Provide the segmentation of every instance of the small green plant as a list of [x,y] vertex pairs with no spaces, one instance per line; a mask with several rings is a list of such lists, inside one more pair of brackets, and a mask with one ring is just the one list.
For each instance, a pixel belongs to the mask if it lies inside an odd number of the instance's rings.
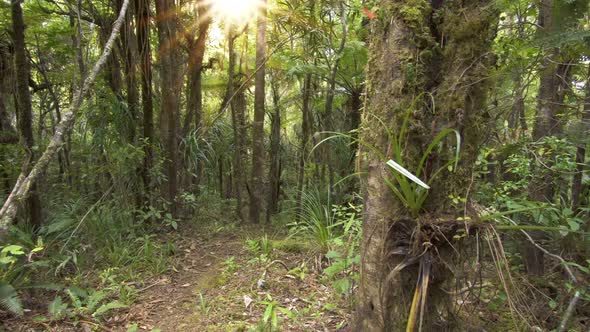
[[109,293],[104,290],[87,290],[73,286],[66,288],[65,293],[68,297],[70,301],[69,303],[63,301],[62,297],[58,295],[48,306],[48,312],[52,320],[60,320],[69,317],[90,317],[97,318],[112,310],[126,307],[128,306],[116,300],[109,301]]
[[230,257],[224,261],[225,272],[226,272],[229,274],[233,274],[237,269],[237,263],[235,262],[235,258],[236,257],[232,256]]
[[300,235],[310,240],[323,252],[327,252],[332,241],[336,236],[333,231],[335,220],[333,212],[331,209],[330,197],[329,193],[322,193],[316,188],[301,192],[301,209],[299,213],[300,222],[289,224],[292,232],[292,236]]
[[256,262],[260,263],[267,262],[270,258],[272,254],[273,249],[272,245],[272,241],[267,238],[269,237],[265,234],[264,236],[257,240],[250,239],[246,240],[246,247],[250,253],[256,257],[250,262]]
[[145,210],[138,210],[136,211],[140,219],[145,222],[146,221],[159,220],[165,225],[171,227],[175,230],[177,230],[178,226],[177,220],[173,217],[171,213],[168,213],[151,205]]
[[199,292],[199,308],[202,314],[204,315],[208,315],[211,309],[211,306],[208,300],[203,296],[202,292]]
[[332,261],[332,264],[324,270],[324,274],[329,278],[334,280],[332,285],[338,294],[344,295],[350,293],[355,282],[357,282],[359,278],[358,267],[360,264],[360,255],[350,250],[347,255],[343,255],[336,251],[329,251],[325,256]]
[[182,205],[192,210],[197,210],[198,206],[197,196],[195,194],[187,192],[185,192],[180,195],[180,199],[182,203]]
[[39,237],[35,246],[29,250],[21,245],[8,245],[1,247],[0,254],[0,306],[9,311],[17,315],[21,315],[23,311],[22,303],[17,291],[18,287],[26,286],[29,281],[29,274],[34,271],[37,267],[46,265],[44,261],[34,261],[33,256],[38,254],[44,250],[43,240]]
[[289,309],[279,306],[278,302],[272,299],[271,295],[267,293],[267,300],[258,302],[259,304],[267,306],[266,307],[261,321],[261,325],[259,325],[263,331],[276,331],[279,327],[278,311],[287,316],[288,318],[293,319],[294,317],[293,313]]
[[[405,114],[400,128],[396,130],[397,136],[394,132],[382,119],[373,114],[368,115],[373,116],[383,127],[387,135],[389,142],[389,147],[388,152],[382,151],[378,148],[350,134],[334,132],[326,132],[332,135],[319,142],[314,148],[330,140],[338,138],[345,137],[354,141],[367,148],[381,159],[389,166],[391,178],[383,178],[386,184],[392,192],[410,212],[414,217],[418,216],[427,197],[430,183],[444,170],[454,171],[458,165],[461,146],[461,137],[459,131],[451,128],[444,129],[436,135],[427,147],[422,156],[413,173],[407,170],[408,165],[404,166],[405,150],[407,139],[406,135],[408,129],[410,116],[415,108],[415,104],[424,95],[422,94],[415,98]],[[456,140],[456,144],[454,157],[444,163],[430,175],[427,181],[420,180],[426,161],[433,151],[438,148],[447,137],[454,134]]]
[[302,262],[300,265],[288,271],[288,274],[294,276],[298,278],[299,280],[304,281],[308,271],[306,264],[306,262]]

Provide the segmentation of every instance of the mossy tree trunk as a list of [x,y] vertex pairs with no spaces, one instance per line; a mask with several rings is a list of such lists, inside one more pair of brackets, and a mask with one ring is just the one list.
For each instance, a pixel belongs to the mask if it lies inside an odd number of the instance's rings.
[[[491,0],[468,1],[384,0],[379,3],[378,15],[372,22],[366,92],[367,96],[360,133],[362,142],[359,153],[361,171],[367,171],[367,176],[363,180],[364,208],[361,279],[356,324],[357,331],[400,331],[405,329],[419,270],[418,263],[423,257],[431,256],[431,275],[426,300],[425,325],[429,331],[436,326],[447,329],[454,324],[447,296],[440,288],[450,279],[450,273],[441,261],[453,259],[449,243],[442,238],[451,239],[464,224],[455,220],[464,215],[464,204],[454,205],[448,195],[465,198],[469,196],[473,170],[479,147],[487,130],[486,96],[488,71],[494,60],[489,48],[495,36],[498,13]],[[407,111],[410,110],[408,133],[402,138],[403,154],[403,166],[414,172],[423,154],[436,135],[446,128],[457,129],[462,136],[461,160],[452,174],[445,170],[437,177],[431,179],[433,172],[453,158],[454,144],[445,144],[428,158],[421,177],[432,185],[428,196],[418,216],[412,215],[394,196],[384,180],[391,174],[382,158],[367,148],[369,143],[390,158],[392,149],[381,121],[397,136]]]

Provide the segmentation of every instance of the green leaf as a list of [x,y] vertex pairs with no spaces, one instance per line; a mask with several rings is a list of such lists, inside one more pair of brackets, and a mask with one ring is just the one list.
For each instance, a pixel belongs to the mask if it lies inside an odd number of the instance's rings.
[[344,261],[340,260],[335,262],[330,266],[325,269],[324,270],[324,274],[325,274],[330,277],[334,277],[337,274],[345,270],[346,269],[346,265]]
[[575,232],[579,230],[580,229],[580,225],[574,220],[570,219],[567,221],[570,228],[571,230]]
[[103,305],[96,310],[91,316],[95,317],[99,316],[109,311],[114,309],[125,308],[128,306],[118,301],[114,301]]
[[291,319],[294,317],[294,313],[286,308],[285,308],[278,306],[277,309]]
[[264,323],[268,323],[274,310],[274,303],[269,303],[264,313],[263,317],[263,321]]
[[278,317],[276,313],[277,312],[273,310],[272,317],[272,325],[275,329],[278,325]]
[[94,312],[94,310],[98,307],[99,303],[103,301],[106,297],[107,295],[105,291],[100,290],[100,291],[93,292],[88,298],[88,300],[86,306],[89,312]]
[[18,245],[10,245],[5,247],[4,247],[1,252],[3,255],[10,254],[14,256],[24,255],[23,247]]
[[136,332],[139,328],[138,324],[136,323],[135,323],[129,327],[126,331],[127,332]]
[[326,258],[331,259],[341,258],[341,254],[339,252],[332,250],[330,250],[325,256]]
[[344,294],[348,292],[351,287],[351,283],[349,279],[347,278],[341,278],[343,279],[339,279],[334,282],[333,285],[334,288],[338,294]]
[[2,264],[6,265],[11,264],[17,261],[17,259],[11,256],[7,256],[9,257],[0,257],[0,264]]

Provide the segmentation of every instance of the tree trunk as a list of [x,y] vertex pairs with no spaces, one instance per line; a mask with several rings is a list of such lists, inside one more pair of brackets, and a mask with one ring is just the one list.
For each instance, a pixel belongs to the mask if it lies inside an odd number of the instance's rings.
[[164,165],[164,171],[165,179],[163,182],[162,193],[163,197],[170,205],[170,211],[173,217],[178,217],[177,190],[178,152],[177,131],[179,107],[179,93],[181,84],[180,75],[180,69],[181,65],[178,55],[178,46],[176,42],[178,30],[177,11],[175,1],[171,0],[156,0],[157,23],[159,39],[160,80],[162,95],[161,136],[165,158]]
[[11,62],[11,57],[7,50],[0,45],[0,144],[14,144],[18,143],[18,137],[16,130],[12,124],[11,117],[6,106],[8,101],[4,97],[8,95],[8,88],[11,76],[10,73],[12,69],[9,63]]
[[269,184],[269,197],[266,218],[267,223],[270,223],[271,217],[278,212],[278,205],[280,189],[281,165],[280,146],[281,126],[281,114],[279,89],[276,80],[279,80],[275,77],[272,82],[271,86],[273,98],[273,109],[274,111],[271,118],[270,157]]
[[143,118],[143,135],[144,157],[143,166],[141,171],[144,187],[144,200],[148,202],[151,200],[152,183],[150,177],[150,172],[153,165],[154,151],[153,153],[154,135],[153,110],[152,81],[152,59],[150,41],[150,0],[135,0],[136,5],[137,23],[137,39],[140,67],[140,74]]
[[[332,132],[336,130],[334,126],[333,111],[333,104],[336,86],[336,80],[341,56],[344,50],[347,38],[347,20],[346,7],[343,0],[339,1],[342,35],[339,47],[335,52],[331,69],[326,96],[324,114],[325,118],[324,131]],[[334,163],[332,153],[330,146],[331,142],[326,142],[322,148],[325,154],[324,161],[328,169],[330,194],[334,195]]]
[[[25,25],[20,0],[12,0],[12,12],[14,57],[17,83],[17,90],[18,128],[21,138],[22,143],[26,151],[26,158],[24,168],[25,173],[29,171],[35,158],[34,145],[34,135],[32,127],[32,108],[31,97],[29,89],[30,67],[26,52],[25,39]],[[42,225],[41,204],[37,191],[37,184],[31,186],[30,194],[26,202],[27,219],[34,228],[38,228]]]
[[[561,124],[559,118],[564,97],[565,82],[563,77],[568,76],[569,64],[563,63],[560,59],[560,52],[558,48],[550,48],[545,58],[540,73],[540,80],[537,98],[538,103],[532,135],[533,141],[539,141],[545,137],[561,134]],[[528,197],[531,201],[544,202],[553,202],[555,192],[554,174],[547,174],[546,166],[538,166],[533,169],[534,175],[529,187]],[[534,276],[542,276],[544,272],[544,253],[527,240],[523,238],[523,257],[527,274]],[[546,36],[555,31],[553,12],[554,0],[541,0],[539,6],[539,34]],[[543,231],[530,231],[531,236],[538,242],[543,239]]]
[[[190,76],[189,81],[189,91],[187,105],[187,116],[183,130],[183,137],[187,136],[194,114],[194,123],[197,136],[201,133],[203,113],[202,86],[203,61],[206,48],[206,43],[209,27],[212,21],[212,17],[210,13],[211,2],[201,0],[198,3],[198,36],[196,41],[190,41],[189,44],[190,47],[189,52],[188,71]],[[196,175],[193,184],[194,188],[198,191],[198,187],[201,179],[204,166],[203,160],[200,159],[195,162],[197,166],[195,171]]]
[[266,0],[261,0],[259,6],[257,24],[256,55],[255,93],[254,100],[254,120],[252,126],[252,159],[250,197],[250,206],[249,215],[251,223],[259,223],[262,207],[262,200],[264,184],[263,173],[264,175],[264,161],[265,157],[264,140],[265,96],[265,75],[266,49],[267,11]]
[[[127,134],[126,140],[133,145],[136,137],[136,124],[138,116],[137,116],[139,105],[139,94],[137,78],[137,64],[136,59],[138,58],[137,39],[134,31],[133,18],[138,8],[135,5],[129,8],[121,40],[125,54],[125,61],[126,83],[127,93],[126,97],[127,107],[127,124],[126,128]],[[118,0],[118,10],[122,5],[122,0]]]
[[[571,205],[573,211],[577,212],[581,206],[582,182],[584,172],[586,168],[585,164],[586,154],[586,142],[583,141],[578,143],[576,154],[576,159],[577,169],[572,181],[571,196]],[[585,89],[586,89],[582,114],[581,119],[581,133],[578,137],[583,140],[582,137],[588,137],[590,133],[590,65],[588,71]]]
[[[367,99],[360,134],[363,145],[359,147],[360,168],[368,173],[362,183],[364,200],[361,279],[356,316],[356,331],[414,331],[415,325],[408,324],[411,303],[417,304],[425,320],[419,324],[423,331],[440,330],[461,330],[453,326],[452,311],[449,307],[450,299],[441,289],[454,282],[446,264],[458,258],[447,241],[436,237],[435,232],[450,240],[464,224],[456,221],[458,208],[448,199],[449,195],[468,198],[468,190],[480,144],[489,124],[485,110],[488,71],[494,62],[489,52],[494,39],[498,13],[490,0],[478,1],[419,2],[419,7],[414,0],[392,1],[382,0],[379,6],[380,14],[373,20],[366,88]],[[403,166],[415,174],[422,156],[435,136],[446,128],[455,128],[462,136],[461,158],[458,167],[451,173],[446,170],[445,163],[451,160],[455,149],[451,144],[445,145],[441,151],[431,155],[420,176],[432,186],[424,204],[417,212],[412,212],[396,198],[385,182],[392,174],[385,164],[388,158],[402,159]],[[410,121],[405,137],[401,137],[401,157],[397,158],[382,122],[397,136],[409,111]],[[425,93],[432,93],[435,100],[436,113],[432,108]],[[365,142],[385,154],[385,160],[366,146]],[[431,178],[438,167],[445,167],[440,176]],[[422,191],[415,185],[414,193]],[[420,289],[423,296],[415,297]]]
[[311,74],[306,74],[304,78],[302,96],[302,119],[301,142],[298,170],[298,180],[297,195],[296,202],[297,200],[296,221],[299,221],[302,210],[302,194],[304,189],[305,171],[305,167],[308,151],[307,146],[311,134],[310,123],[310,112],[309,108],[310,104],[311,88]]
[[[233,180],[226,181],[226,184],[230,186],[234,182],[235,195],[237,202],[236,213],[241,222],[246,222],[245,211],[247,205],[246,200],[248,195],[247,187],[245,161],[246,153],[245,147],[246,135],[246,121],[245,117],[246,107],[246,101],[243,89],[236,91],[240,85],[235,76],[236,55],[235,48],[235,40],[238,36],[232,31],[229,36],[229,43],[228,50],[229,54],[228,83],[228,96],[233,97],[230,102],[234,135],[234,149],[233,164],[231,168],[233,171]],[[232,172],[227,173],[231,176]]]

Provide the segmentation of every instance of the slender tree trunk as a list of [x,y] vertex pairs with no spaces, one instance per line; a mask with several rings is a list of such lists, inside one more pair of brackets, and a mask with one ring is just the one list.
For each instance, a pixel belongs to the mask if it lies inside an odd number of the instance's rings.
[[[335,94],[337,73],[339,68],[340,58],[345,48],[347,37],[347,20],[346,7],[343,0],[339,0],[340,12],[340,17],[342,29],[342,35],[339,48],[336,50],[331,69],[330,77],[328,83],[328,89],[326,92],[325,109],[324,113],[325,119],[324,123],[325,131],[335,131],[333,115],[333,103]],[[332,153],[329,144],[332,142],[327,142],[323,148],[325,156],[325,162],[328,170],[330,194],[334,194],[334,165]]]
[[309,106],[310,108],[311,85],[311,74],[306,74],[304,78],[302,96],[302,120],[301,141],[301,145],[299,158],[298,173],[297,200],[297,206],[296,219],[298,222],[302,211],[302,194],[304,189],[305,171],[305,167],[308,150],[308,142],[311,134],[310,119],[310,113]]
[[152,81],[152,59],[150,41],[150,0],[135,0],[137,17],[137,39],[140,67],[141,94],[142,96],[144,160],[141,172],[144,186],[144,200],[149,202],[151,199],[152,185],[150,175],[150,171],[153,166],[154,151],[153,153],[154,135]]
[[273,98],[273,109],[274,111],[271,118],[271,130],[270,145],[271,143],[270,156],[269,183],[269,195],[267,212],[266,217],[266,222],[270,224],[271,217],[278,212],[278,207],[280,188],[281,166],[281,155],[280,151],[281,145],[280,139],[281,133],[281,114],[279,89],[275,78],[272,83],[271,86]]
[[[413,301],[424,319],[419,325],[423,331],[461,330],[453,325],[450,296],[440,290],[455,282],[447,264],[457,258],[448,242],[433,234],[444,234],[443,238],[450,239],[464,226],[456,221],[457,210],[448,199],[449,195],[468,198],[468,190],[480,144],[483,140],[488,123],[485,110],[488,71],[493,65],[490,51],[495,35],[498,14],[492,0],[476,1],[421,2],[422,6],[416,6],[413,0],[395,1],[382,0],[378,5],[381,10],[377,18],[372,20],[372,33],[369,51],[372,55],[367,66],[366,101],[360,134],[362,141],[386,154],[385,159],[365,146],[359,146],[360,168],[368,173],[362,182],[364,199],[361,278],[356,315],[356,331],[415,331],[419,323],[408,326],[410,306]],[[405,115],[411,111],[410,125],[405,136],[401,137],[403,166],[415,173],[422,155],[435,136],[446,128],[455,128],[462,135],[461,160],[452,174],[445,169],[441,175],[431,179],[436,168],[427,165],[419,176],[432,185],[425,202],[418,213],[409,211],[393,194],[386,183],[392,172],[385,164],[387,158],[394,158],[390,141],[382,122],[397,136],[400,132]],[[448,146],[432,156],[431,165],[451,160],[455,148]],[[436,113],[432,109],[424,93],[432,93],[436,104]],[[398,8],[413,8],[411,16]],[[427,53],[432,55],[428,59],[415,55]]]
[[12,69],[11,63],[13,62],[12,58],[7,49],[0,45],[0,144],[14,144],[18,143],[18,136],[16,130],[12,124],[11,117],[6,106],[8,102],[6,98],[9,92],[7,88],[9,88]]
[[[189,89],[187,107],[187,116],[183,130],[183,137],[187,136],[194,114],[194,124],[197,135],[201,134],[203,113],[202,86],[203,61],[206,48],[206,43],[209,27],[212,21],[212,17],[210,13],[211,2],[201,0],[198,4],[198,36],[196,41],[190,41],[188,68],[189,76]],[[204,166],[203,160],[200,159],[196,161],[196,177],[193,183],[194,188],[197,192],[200,183]]]
[[[538,104],[532,136],[534,141],[539,141],[545,137],[559,134],[561,130],[561,124],[559,118],[564,95],[559,88],[564,88],[562,80],[569,70],[569,65],[560,63],[560,52],[558,48],[550,48],[545,58],[540,73],[540,80],[537,100]],[[555,174],[542,174],[548,171],[544,166],[537,166],[533,171],[534,176],[529,188],[529,200],[540,202],[553,202],[555,184],[552,180]],[[523,238],[523,257],[527,274],[534,276],[542,276],[544,272],[544,253],[528,241]],[[539,34],[544,36],[549,34],[555,30],[553,12],[554,0],[541,0],[539,6]],[[532,231],[531,234],[537,242],[543,240],[543,231]]]
[[[127,134],[126,140],[133,145],[136,137],[136,124],[138,116],[139,102],[139,94],[137,78],[137,63],[136,61],[138,57],[137,40],[134,30],[134,22],[133,18],[137,10],[136,3],[131,7],[129,8],[121,40],[125,54],[125,61],[126,83],[127,93],[126,97],[127,107],[127,124],[126,128]],[[118,0],[118,10],[122,5],[122,0]]]
[[238,36],[232,31],[229,36],[229,42],[228,49],[229,55],[228,78],[228,96],[234,96],[230,103],[234,136],[234,150],[233,163],[231,170],[228,174],[233,174],[233,182],[231,177],[226,183],[231,188],[232,183],[234,183],[235,196],[237,200],[236,213],[241,222],[246,222],[245,210],[247,206],[246,200],[248,195],[247,187],[245,161],[246,153],[245,149],[246,133],[246,124],[245,119],[246,105],[246,101],[243,89],[236,91],[236,88],[240,86],[239,82],[235,76],[236,57],[235,46],[235,40]]
[[[118,52],[118,47],[116,47],[109,56],[107,65],[105,69],[106,74],[106,78],[107,84],[113,94],[114,94],[118,101],[123,102],[124,98],[122,93],[123,91],[123,86],[121,74],[121,69],[120,58]],[[112,22],[106,18],[102,18],[102,21],[100,25],[99,40],[100,46],[104,48],[108,39],[110,31],[109,30]]]
[[[15,66],[17,82],[17,91],[18,127],[22,143],[27,152],[25,164],[25,172],[29,172],[35,159],[34,144],[34,135],[32,127],[32,106],[31,97],[29,89],[30,67],[26,52],[25,39],[25,26],[21,4],[21,0],[12,0],[12,19],[14,54]],[[37,186],[35,183],[31,188],[30,195],[26,202],[27,219],[33,227],[38,228],[42,225],[41,204],[37,191]]]
[[163,141],[163,146],[165,158],[164,169],[165,181],[163,181],[162,193],[164,198],[170,205],[170,212],[174,217],[178,217],[177,200],[178,145],[177,136],[177,131],[179,107],[180,75],[180,65],[178,54],[179,47],[176,42],[178,35],[177,7],[174,0],[156,0],[157,23],[159,39],[160,82],[162,94],[161,137]]
[[224,176],[223,169],[223,157],[219,157],[218,160],[218,172],[219,194],[221,199],[224,199],[224,191],[223,174]]
[[259,6],[257,25],[256,56],[256,66],[254,112],[254,120],[252,126],[252,154],[251,185],[250,190],[251,194],[249,215],[251,223],[259,223],[262,208],[262,200],[264,184],[263,173],[264,175],[264,161],[265,157],[264,140],[265,96],[265,73],[266,49],[267,11],[266,0],[261,0]]
[[[576,159],[577,169],[572,181],[571,196],[571,205],[573,211],[577,212],[581,206],[582,182],[583,177],[586,167],[585,163],[586,155],[586,142],[580,142],[577,147],[576,154]],[[580,139],[583,137],[588,137],[590,133],[590,66],[589,66],[587,75],[585,96],[581,120],[581,129],[582,127],[581,135],[579,135]]]

